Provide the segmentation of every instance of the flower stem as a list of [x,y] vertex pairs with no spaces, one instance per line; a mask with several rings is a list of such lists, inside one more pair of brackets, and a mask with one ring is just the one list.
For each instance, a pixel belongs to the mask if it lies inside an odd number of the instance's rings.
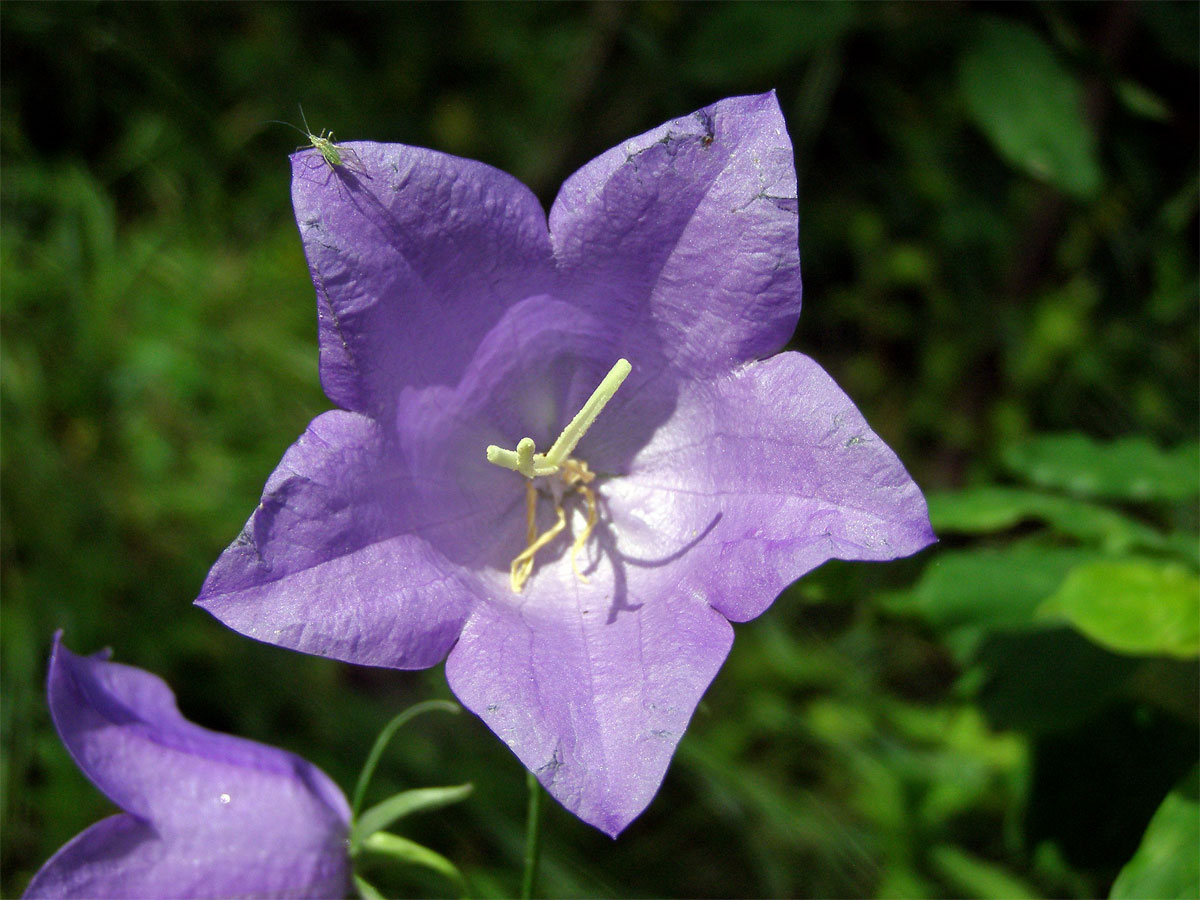
[[454,713],[458,713],[462,707],[449,701],[439,700],[432,700],[419,703],[402,712],[391,720],[381,732],[371,750],[361,772],[354,792],[351,806],[352,812],[352,820],[357,820],[371,778],[386,746],[397,730],[414,717],[429,711],[438,710]]
[[526,836],[524,859],[524,869],[521,893],[522,900],[532,900],[536,880],[540,851],[540,836],[542,789],[534,773],[526,772],[528,794]]

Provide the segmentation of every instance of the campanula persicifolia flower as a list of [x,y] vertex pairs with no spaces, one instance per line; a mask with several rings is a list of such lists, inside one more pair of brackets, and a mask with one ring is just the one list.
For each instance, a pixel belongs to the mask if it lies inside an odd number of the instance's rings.
[[312,149],[292,156],[294,208],[318,299],[321,384],[338,409],[318,416],[285,455],[241,535],[215,564],[197,601],[226,624],[256,639],[356,663],[410,669],[446,662],[450,686],[569,810],[611,835],[620,832],[651,800],[695,707],[728,652],[735,623],[759,616],[787,584],[828,559],[881,560],[912,554],[933,540],[923,496],[894,455],[825,372],[804,354],[779,351],[793,332],[801,300],[796,185],[792,150],[774,94],[727,99],[632,139],[599,156],[566,181],[547,215],[527,187],[487,165],[405,145],[350,142],[355,166],[330,166]]
[[51,715],[66,748],[85,775],[123,811],[91,826],[66,844],[36,874],[24,896],[31,898],[222,898],[251,897],[332,898],[347,896],[350,884],[349,835],[350,809],[343,794],[321,770],[289,752],[199,727],[181,717],[170,688],[158,677],[136,668],[107,661],[105,655],[81,657],[67,649],[57,634],[49,668],[47,692]]

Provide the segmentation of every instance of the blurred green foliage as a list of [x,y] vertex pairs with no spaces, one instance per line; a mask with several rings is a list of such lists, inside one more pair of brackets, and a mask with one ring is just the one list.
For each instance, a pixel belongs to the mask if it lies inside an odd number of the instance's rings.
[[980,19],[961,59],[959,88],[972,119],[993,143],[999,154],[1013,165],[1082,199],[1094,199],[1100,187],[1101,175],[1096,149],[1096,135],[1087,118],[1081,83],[1036,30],[1024,24],[1004,19]]
[[1169,795],[1155,815],[1135,856],[1121,872],[1113,886],[1111,896],[1115,899],[1150,897],[1185,900],[1196,895],[1195,885],[1200,881],[1200,855],[1194,852],[1200,842],[1200,770],[1193,770],[1191,776]]
[[[3,650],[0,895],[14,895],[57,846],[112,809],[66,758],[46,715],[41,682],[52,630],[62,627],[77,652],[113,645],[117,658],[165,676],[192,720],[301,752],[349,788],[375,735],[400,707],[448,692],[442,674],[358,670],[248,642],[189,605],[215,555],[236,535],[281,453],[326,402],[317,385],[313,293],[288,206],[289,131],[274,124],[302,102],[311,124],[350,139],[398,140],[481,159],[523,178],[548,205],[565,175],[619,140],[728,95],[777,88],[797,153],[807,305],[794,343],[826,365],[927,489],[941,544],[916,559],[883,566],[829,564],[791,588],[761,620],[746,624],[683,742],[658,799],[616,843],[549,806],[542,888],[548,896],[1102,896],[1197,896],[1193,848],[1199,815],[1188,775],[1197,762],[1197,381],[1197,5],[1108,3],[1015,5],[833,4],[53,4],[10,1],[1,5],[0,355]],[[475,794],[456,806],[406,820],[402,832],[453,859],[479,896],[512,895],[519,880],[524,779],[518,764],[477,720],[431,716],[406,729],[383,760],[368,804],[407,788],[474,781]],[[419,870],[366,872],[389,893],[449,894],[454,885]]]

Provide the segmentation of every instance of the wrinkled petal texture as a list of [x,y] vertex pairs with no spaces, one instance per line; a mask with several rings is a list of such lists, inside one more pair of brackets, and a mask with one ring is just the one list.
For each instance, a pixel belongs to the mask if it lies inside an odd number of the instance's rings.
[[578,581],[568,561],[570,544],[585,522],[577,502],[569,532],[547,548],[547,557],[515,604],[511,598],[478,607],[447,661],[447,676],[456,695],[481,716],[568,809],[610,834],[617,834],[650,803],[694,708],[729,651],[733,634],[726,618],[741,622],[760,614],[787,584],[828,559],[889,559],[915,552],[933,540],[923,498],[895,456],[869,428],[849,399],[813,361],[798,353],[785,353],[710,382],[693,382],[681,391],[674,413],[635,459],[627,476],[612,479],[602,490],[607,527],[585,566],[588,584]]
[[388,438],[379,422],[364,415],[337,410],[320,415],[286,454],[266,485],[262,501],[241,534],[211,570],[197,602],[227,624],[251,637],[295,649],[365,664],[417,668],[439,663],[455,640],[477,590],[471,572],[451,566],[440,552],[413,531],[413,484],[395,441]]
[[573,301],[606,317],[629,358],[645,369],[658,367],[657,353],[690,378],[722,373],[745,361],[775,352],[790,338],[800,310],[801,294],[796,186],[792,149],[774,93],[726,100],[630,140],[593,160],[565,182],[548,216],[555,252]]
[[735,622],[759,616],[788,584],[829,559],[884,560],[911,555],[934,541],[923,496],[896,456],[869,427],[850,399],[815,362],[802,354],[787,352],[710,382],[690,382],[680,397],[673,418],[640,453],[627,477],[615,481],[606,499],[630,519],[620,533],[642,537],[640,552],[660,557],[705,536],[689,553],[677,589],[703,599]]
[[198,727],[180,716],[170,690],[159,678],[138,669],[72,653],[56,640],[48,681],[50,711],[64,744],[86,776],[126,813],[99,822],[68,843],[38,872],[27,891],[27,897],[341,897],[349,887],[348,831],[350,810],[343,795],[321,770],[287,752]]
[[589,572],[589,585],[576,581],[559,547],[558,578],[545,569],[526,588],[519,606],[506,601],[479,606],[447,661],[447,677],[455,694],[502,738],[556,799],[585,821],[615,837],[644,809],[656,792],[695,707],[728,653],[734,635],[727,619],[701,601],[671,589],[672,574],[662,568],[638,570],[604,564]]
[[344,144],[355,165],[333,169],[314,151],[293,156],[293,204],[317,294],[322,385],[337,405],[390,422],[400,386],[455,383],[480,340],[509,305],[549,286],[553,267],[544,213],[535,196],[521,182],[488,166],[420,148],[370,143]]
[[[627,141],[568,178],[546,217],[523,186],[486,166],[402,145],[351,144],[356,165],[332,169],[313,150],[293,156],[293,199],[319,302],[322,384],[343,410],[322,415],[287,453],[244,532],[213,568],[199,602],[225,622],[258,639],[354,662],[405,668],[431,665],[446,655],[449,684],[568,809],[609,834],[618,834],[652,800],[690,716],[730,649],[732,626],[761,614],[788,583],[830,558],[884,560],[913,553],[933,540],[923,497],[902,466],[831,379],[808,357],[778,352],[792,334],[801,304],[796,185],[791,146],[774,94],[728,99]],[[574,452],[596,474],[597,526],[577,560],[587,583],[573,572],[572,544],[587,522],[584,496],[543,482],[536,530],[551,528],[557,489],[567,521],[564,531],[539,552],[532,576],[518,595],[509,586],[509,563],[526,544],[525,479],[484,460],[488,443],[510,448],[529,435],[544,452],[619,356],[634,369]]]

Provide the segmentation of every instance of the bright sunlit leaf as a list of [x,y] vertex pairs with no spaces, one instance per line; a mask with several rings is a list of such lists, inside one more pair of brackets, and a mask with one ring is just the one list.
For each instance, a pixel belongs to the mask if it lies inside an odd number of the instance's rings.
[[1092,561],[1079,566],[1070,572],[1056,593],[1045,601],[1038,611],[1039,617],[1064,619],[1084,635],[1107,649],[1128,654],[1164,655],[1181,658],[1195,657],[1200,651],[1200,581],[1183,566],[1149,560]]

